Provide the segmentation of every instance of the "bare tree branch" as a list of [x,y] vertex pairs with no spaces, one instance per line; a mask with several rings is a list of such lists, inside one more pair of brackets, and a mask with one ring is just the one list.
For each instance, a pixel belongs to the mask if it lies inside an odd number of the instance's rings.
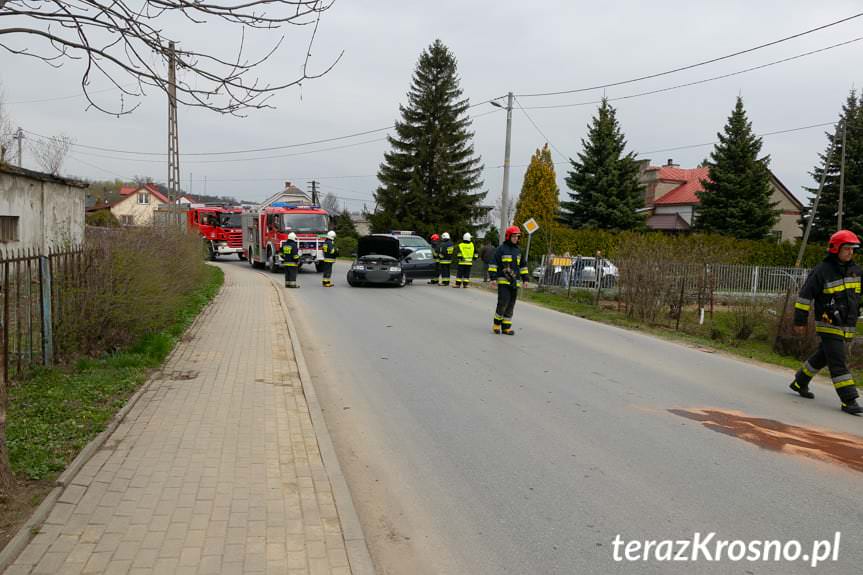
[[[181,15],[188,23],[205,24],[214,18],[239,26],[239,45],[232,57],[220,57],[216,50],[224,43],[211,41],[203,47],[178,43],[175,55],[180,78],[176,86],[178,102],[188,106],[202,107],[222,113],[240,115],[246,110],[271,107],[267,102],[276,92],[325,75],[340,61],[343,52],[319,73],[310,72],[310,62],[322,15],[333,6],[333,1],[315,0],[251,0],[235,3],[213,3],[200,0],[62,0],[0,0],[0,23],[10,23],[9,27],[0,27],[0,47],[13,54],[37,58],[55,67],[69,60],[85,61],[81,84],[90,106],[107,113],[120,115],[133,112],[139,103],[129,107],[122,95],[141,98],[147,85],[168,92],[169,37],[162,27]],[[255,75],[256,69],[273,56],[284,42],[283,34],[259,58],[246,58],[247,29],[261,33],[287,26],[313,26],[303,59],[302,72],[296,77],[271,83],[263,81]],[[93,100],[90,93],[91,82],[96,76],[106,78],[121,91],[120,108],[111,108]],[[41,42],[40,49],[33,50],[34,39]],[[127,76],[134,80],[130,87]]]
[[73,138],[62,133],[61,135],[54,137],[31,140],[29,146],[38,163],[44,171],[58,177],[64,161],[74,142]]

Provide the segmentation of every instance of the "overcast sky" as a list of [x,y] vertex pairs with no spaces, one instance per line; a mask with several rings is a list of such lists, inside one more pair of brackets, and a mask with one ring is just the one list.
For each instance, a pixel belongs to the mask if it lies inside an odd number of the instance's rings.
[[[532,3],[438,0],[434,2],[383,0],[363,3],[339,0],[322,19],[311,66],[324,69],[342,50],[345,56],[327,76],[284,91],[273,100],[274,110],[252,111],[244,120],[186,107],[179,110],[180,153],[232,150],[300,143],[384,127],[397,120],[419,53],[438,37],[457,55],[464,94],[474,103],[502,95],[567,90],[638,77],[734,52],[852,15],[861,7],[856,1],[750,0],[645,2],[630,0],[595,2],[553,0]],[[741,94],[756,133],[764,133],[835,121],[851,86],[863,84],[859,77],[863,41],[772,67],[679,90],[613,102],[631,150],[659,164],[672,158],[683,167],[693,167],[710,153],[710,146],[660,152],[655,150],[712,142]],[[351,210],[371,205],[377,170],[387,146],[380,133],[333,143],[242,156],[180,158],[183,186],[195,192],[206,192],[257,201],[279,190],[286,179],[305,188],[308,179],[319,179],[322,191],[338,195]],[[57,70],[33,60],[1,52],[0,79],[13,123],[38,134],[69,133],[81,144],[136,151],[163,152],[167,147],[167,105],[165,96],[153,91],[133,115],[117,118],[86,108],[83,97],[43,102],[31,101],[79,94],[80,66],[74,61]],[[567,158],[576,156],[596,105],[528,110],[543,137],[518,108],[513,112],[511,192],[519,193],[525,166],[534,150],[550,138],[564,200]],[[656,79],[604,90],[609,99],[701,80],[863,37],[863,17],[838,26],[745,55]],[[808,174],[826,145],[825,127],[765,137],[763,152],[771,155],[773,172],[799,197],[812,182]],[[63,169],[67,174],[96,179],[149,175],[159,182],[168,179],[165,159],[75,148]],[[490,206],[501,193],[506,114],[498,111],[474,119],[475,149],[485,164],[484,185]],[[227,56],[239,40],[239,32],[232,26],[176,24],[169,31],[187,48],[212,48]],[[279,82],[298,71],[310,29],[287,27],[288,42],[260,72],[265,81]],[[518,98],[524,108],[595,101],[602,90],[554,97]],[[276,32],[257,34],[246,47],[261,54],[279,37]],[[252,159],[347,145],[340,149],[268,159]],[[97,94],[107,104],[117,104],[118,92]],[[477,115],[496,110],[487,103],[472,110]],[[36,168],[30,155],[24,165]]]

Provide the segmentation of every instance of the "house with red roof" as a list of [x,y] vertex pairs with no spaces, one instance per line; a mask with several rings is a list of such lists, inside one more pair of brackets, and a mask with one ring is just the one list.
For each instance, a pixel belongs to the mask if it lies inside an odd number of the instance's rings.
[[[704,191],[702,180],[709,179],[709,170],[706,166],[687,169],[681,168],[670,159],[665,165],[659,166],[650,165],[650,160],[641,160],[640,165],[640,181],[644,188],[644,202],[648,228],[668,232],[684,232],[690,230],[700,202],[697,193]],[[779,240],[793,240],[802,236],[798,223],[803,205],[771,171],[770,173],[771,201],[776,203],[781,216],[772,230],[774,236]]]
[[152,182],[141,185],[124,186],[120,188],[119,192],[110,199],[103,199],[97,202],[86,211],[91,212],[106,209],[112,213],[122,225],[131,225],[138,226],[151,225],[153,221],[153,215],[157,208],[163,205],[173,203]]

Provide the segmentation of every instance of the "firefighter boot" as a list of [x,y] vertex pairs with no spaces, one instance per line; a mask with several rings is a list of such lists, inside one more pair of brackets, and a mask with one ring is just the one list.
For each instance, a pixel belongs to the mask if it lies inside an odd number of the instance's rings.
[[863,408],[857,402],[856,398],[853,398],[847,401],[843,401],[841,407],[842,411],[852,415],[860,416],[863,415]]
[[805,398],[812,399],[816,396],[809,389],[808,385],[801,385],[794,379],[789,386],[792,390],[799,394],[800,396]]
[[493,322],[492,333],[497,335],[501,334],[501,325],[502,319],[500,316],[496,315]]
[[502,334],[507,335],[514,336],[515,334],[514,330],[512,328],[512,322],[508,320],[504,319],[502,323],[503,323],[503,325]]

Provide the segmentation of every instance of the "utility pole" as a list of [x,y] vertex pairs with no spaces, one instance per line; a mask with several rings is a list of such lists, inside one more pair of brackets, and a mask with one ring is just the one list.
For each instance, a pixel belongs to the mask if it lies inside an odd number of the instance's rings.
[[191,195],[193,192],[193,175],[190,171],[189,178],[189,194]]
[[847,116],[842,122],[842,130],[843,134],[842,145],[841,163],[840,168],[840,184],[838,204],[838,225],[837,230],[843,229],[843,207],[845,180],[845,167],[846,145],[847,123]]
[[513,106],[513,93],[509,92],[507,96],[507,104],[506,108],[507,114],[505,150],[503,182],[501,201],[501,223],[499,233],[500,242],[503,243],[505,236],[505,230],[509,223],[508,205],[509,201],[509,185],[510,165],[511,143],[512,110]]
[[312,180],[310,184],[312,188],[312,201],[313,205],[319,205],[318,196],[318,186],[319,182]]
[[824,160],[824,166],[817,193],[811,210],[795,264],[795,268],[799,268],[801,264],[806,248],[811,229],[817,210],[820,199],[825,183],[827,173],[833,154],[838,136],[838,126],[833,136],[829,150]]
[[168,66],[169,75],[168,98],[169,102],[168,135],[168,160],[169,164],[168,185],[169,192],[174,195],[179,194],[180,182],[179,153],[178,146],[177,102],[176,93],[176,66],[175,43],[169,41]]
[[22,143],[25,136],[21,127],[18,127],[17,131],[13,137],[14,140],[17,140],[17,166],[22,168]]

